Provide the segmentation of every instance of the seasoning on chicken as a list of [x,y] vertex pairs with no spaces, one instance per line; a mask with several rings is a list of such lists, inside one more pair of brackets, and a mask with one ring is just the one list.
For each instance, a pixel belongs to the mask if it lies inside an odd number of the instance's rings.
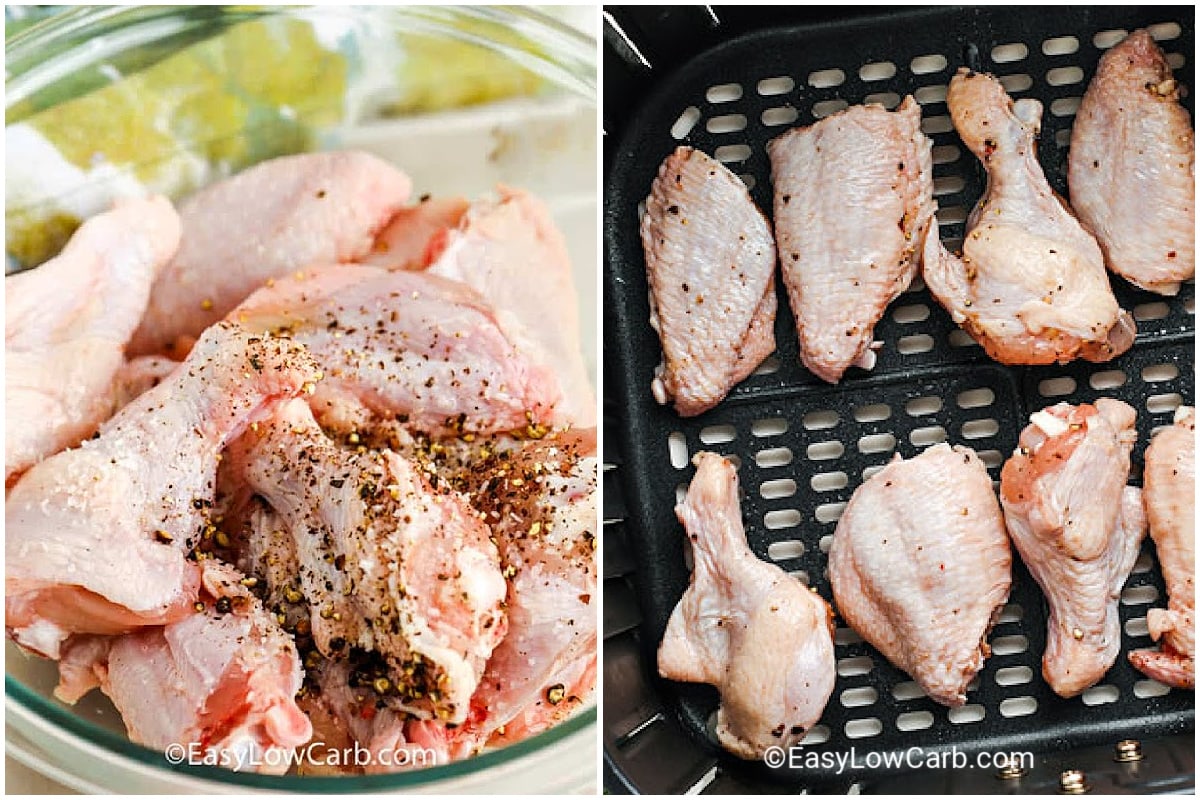
[[1042,104],[1028,97],[1014,103],[994,76],[960,69],[949,85],[947,104],[961,139],[987,169],[989,184],[968,220],[961,256],[948,253],[939,240],[936,220],[925,242],[924,279],[932,294],[991,357],[1005,364],[1045,364],[1075,360],[1107,361],[1130,349],[1137,330],[1131,316],[1119,307],[1110,287],[1100,247],[1051,189],[1036,157],[1036,142],[1041,122]]
[[986,468],[971,448],[939,444],[906,461],[899,456],[855,491],[838,524],[829,555],[829,576],[837,610],[849,625],[896,666],[910,674],[929,697],[946,706],[962,706],[966,701],[966,689],[991,652],[985,640],[1009,595],[1011,583],[1011,552],[1000,509]]
[[325,374],[310,403],[323,427],[349,433],[374,422],[400,418],[408,428],[441,436],[505,431],[549,425],[562,395],[556,374],[523,352],[484,298],[465,285],[431,274],[346,265],[313,270],[277,281],[255,293],[230,314],[230,318],[252,330],[278,333],[305,345]]
[[303,349],[288,341],[251,335],[232,324],[222,323],[207,330],[181,367],[101,426],[97,437],[44,461],[27,472],[8,495],[6,506],[6,626],[19,645],[54,658],[62,641],[71,633],[122,633],[142,626],[169,624],[190,613],[199,589],[198,565],[187,557],[208,527],[218,460],[223,446],[257,418],[267,415],[274,404],[311,387],[318,370]]
[[784,280],[796,322],[801,360],[810,371],[827,382],[837,383],[851,365],[871,369],[875,362],[873,330],[888,304],[909,286],[920,265],[923,241],[934,213],[932,143],[921,131],[921,109],[910,96],[893,113],[878,105],[856,106],[780,136],[768,144],[774,189],[774,223]]
[[[342,752],[356,746],[367,753],[351,764],[325,765],[324,751],[318,749],[316,762],[302,766],[303,774],[389,773],[409,768],[446,763],[436,750],[431,753],[421,745],[407,742],[405,728],[412,724],[400,701],[382,681],[379,670],[343,659],[313,658],[307,662],[303,688],[297,702],[312,722],[314,729],[313,741],[332,751]],[[376,682],[384,691],[380,692],[375,689]]]
[[144,319],[130,343],[131,355],[168,354],[181,358],[185,353],[172,350],[178,339],[198,336],[264,283],[307,268],[353,261],[370,253],[375,235],[406,202],[411,188],[409,179],[384,161],[362,152],[325,152],[289,156],[269,160],[199,191],[181,204],[182,240],[177,254],[155,281]]
[[1136,438],[1134,409],[1120,401],[1104,398],[1093,404],[1070,405],[1065,402],[1035,413],[1021,435],[1019,448],[1003,466],[1000,495],[1008,531],[1020,555],[1049,602],[1049,621],[1042,673],[1052,689],[1062,697],[1074,697],[1101,680],[1120,653],[1121,635],[1118,602],[1122,588],[1135,563],[1147,525],[1139,489],[1125,486],[1130,471],[1130,453]]
[[[355,650],[376,656],[386,665],[387,690],[407,713],[460,725],[488,658],[506,632],[504,605],[506,590],[499,555],[487,528],[460,497],[434,494],[429,482],[411,463],[389,450],[361,454],[343,450],[320,429],[304,401],[296,400],[281,407],[271,421],[247,432],[231,457],[241,461],[246,486],[265,499],[282,524],[279,546],[253,545],[267,565],[251,572],[264,572],[272,596],[280,606],[305,606],[306,632],[323,658],[347,658]],[[271,570],[271,558],[288,567],[285,576]]]
[[594,427],[597,407],[581,350],[579,317],[573,275],[566,244],[542,201],[523,191],[500,186],[497,199],[473,203],[455,227],[447,229],[430,244],[428,273],[468,284],[492,305],[502,328],[523,354],[553,371],[563,388],[563,396],[553,419],[554,426]]
[[716,686],[722,697],[715,730],[719,743],[730,752],[744,759],[759,759],[770,746],[788,747],[797,744],[820,718],[834,686],[836,676],[831,609],[822,598],[775,565],[759,560],[747,546],[741,519],[736,471],[730,462],[713,453],[700,453],[695,460],[697,470],[684,501],[675,508],[692,544],[694,563],[691,584],[670,617],[658,654],[659,674],[671,680],[706,683]]
[[1134,666],[1151,677],[1171,686],[1195,689],[1195,413],[1194,408],[1182,406],[1176,412],[1174,425],[1158,433],[1147,448],[1145,459],[1143,496],[1150,530],[1163,571],[1169,598],[1167,609],[1151,609],[1146,615],[1151,638],[1160,643],[1160,650],[1147,649],[1130,652],[1129,657]]
[[596,442],[594,429],[576,429],[522,442],[505,437],[419,451],[415,458],[420,467],[442,477],[453,491],[461,492],[488,524],[497,543],[508,580],[507,635],[493,653],[471,703],[471,713],[466,723],[452,730],[422,722],[409,727],[408,739],[421,742],[450,758],[464,758],[486,745],[520,740],[556,724],[581,706],[594,687],[596,656]]
[[1069,155],[1069,186],[1071,203],[1083,224],[1096,236],[1110,269],[1140,287],[1166,295],[1178,294],[1181,282],[1195,275],[1195,181],[1194,174],[1195,142],[1189,114],[1180,103],[1181,92],[1164,55],[1147,30],[1136,31],[1104,55],[1074,118]]
[[775,348],[774,329],[777,301],[774,286],[776,251],[770,227],[740,180],[723,165],[693,148],[679,147],[663,162],[646,201],[646,212],[640,227],[646,263],[651,321],[663,347],[663,361],[657,368],[650,388],[661,405],[674,400],[675,410],[684,417],[696,416],[718,404],[736,384],[748,377]]
[[172,745],[197,743],[205,759],[278,775],[288,771],[290,751],[309,742],[313,725],[294,700],[303,679],[296,645],[246,586],[244,577],[229,566],[210,560],[203,562],[203,591],[194,612],[162,628],[149,628],[119,636],[82,636],[72,638],[64,648],[58,697],[71,704],[96,685],[115,703],[132,741],[160,750]]
[[155,275],[177,250],[180,236],[180,220],[168,200],[158,197],[145,200],[127,200],[82,224],[60,255],[37,268],[5,279],[6,332],[5,483],[37,462],[85,439],[112,413],[109,391],[124,360],[123,350],[142,317]]

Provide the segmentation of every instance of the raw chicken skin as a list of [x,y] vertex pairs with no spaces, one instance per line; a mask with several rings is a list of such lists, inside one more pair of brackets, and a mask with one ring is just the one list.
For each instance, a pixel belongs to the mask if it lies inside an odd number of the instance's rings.
[[1176,412],[1174,425],[1158,433],[1147,448],[1145,459],[1143,496],[1151,534],[1163,572],[1169,596],[1168,609],[1151,609],[1146,615],[1151,637],[1160,643],[1160,650],[1140,650],[1129,653],[1130,660],[1140,671],[1163,683],[1180,688],[1195,689],[1195,409],[1182,406]]
[[508,334],[485,299],[465,285],[426,273],[384,270],[365,266],[334,266],[283,279],[256,292],[229,316],[251,330],[284,333],[307,347],[326,375],[309,403],[323,426],[346,433],[380,420],[400,418],[413,429],[438,435],[506,431],[551,423],[562,394],[555,373],[526,356]]
[[466,446],[434,460],[419,455],[418,463],[432,470],[465,496],[490,525],[509,578],[507,602],[508,633],[492,655],[472,701],[469,721],[453,730],[422,723],[409,726],[408,739],[422,742],[449,758],[464,758],[488,743],[495,745],[528,737],[556,724],[581,706],[594,687],[597,639],[595,601],[597,592],[596,533],[598,526],[596,499],[597,466],[595,429],[577,429],[530,441],[497,440]]
[[1043,657],[1043,676],[1059,696],[1074,697],[1101,680],[1120,652],[1121,634],[1118,604],[1121,590],[1135,562],[1147,527],[1140,489],[1125,486],[1130,468],[1130,453],[1136,438],[1134,409],[1120,401],[1105,398],[1077,406],[1062,403],[1031,415],[1031,424],[1021,433],[1020,446],[1002,469],[1001,499],[1008,531],[1023,561],[1047,597],[1049,608],[1047,647]]
[[162,356],[141,356],[126,361],[117,371],[112,383],[111,398],[113,413],[118,411],[148,390],[156,386],[166,378],[178,367],[180,362]]
[[227,322],[207,330],[182,366],[169,379],[150,389],[102,426],[97,437],[46,460],[27,472],[8,495],[6,506],[6,624],[10,634],[21,646],[55,658],[61,643],[70,633],[116,633],[173,622],[191,612],[200,585],[197,565],[185,557],[207,524],[220,451],[249,423],[268,414],[277,401],[298,394],[316,375],[316,367],[303,349],[290,342],[251,335]]
[[967,687],[991,653],[986,638],[1009,595],[1011,583],[1011,550],[990,476],[973,449],[940,443],[907,461],[898,456],[855,491],[838,524],[830,551],[828,569],[836,608],[849,625],[896,666],[910,674],[931,699],[951,707],[965,704]]
[[242,575],[226,565],[205,561],[203,609],[163,628],[152,628],[116,637],[85,636],[73,638],[66,646],[61,668],[63,679],[55,694],[72,703],[94,686],[99,686],[119,710],[131,740],[159,750],[173,744],[197,744],[211,758],[223,757],[242,770],[281,774],[289,770],[288,752],[309,742],[313,725],[294,700],[303,678],[295,644],[254,596],[241,585]]
[[949,85],[947,104],[961,139],[988,171],[988,187],[967,222],[962,257],[948,253],[939,240],[936,219],[925,241],[924,278],[932,294],[993,359],[1006,364],[1045,364],[1075,360],[1107,361],[1130,349],[1137,329],[1130,315],[1119,307],[1110,287],[1100,248],[1051,189],[1035,155],[1042,110],[1038,100],[1024,99],[1014,103],[994,76],[960,69]]
[[934,213],[932,143],[920,130],[921,108],[910,96],[893,113],[878,105],[855,106],[806,127],[794,129],[768,143],[774,189],[774,222],[784,279],[796,321],[801,360],[810,371],[827,382],[837,383],[852,364],[870,370],[875,362],[873,330],[888,304],[909,286],[919,267],[923,241]]
[[563,400],[555,410],[555,426],[594,427],[597,405],[582,355],[576,290],[566,244],[542,201],[523,191],[502,186],[497,189],[498,198],[473,204],[456,227],[445,230],[431,247],[428,273],[463,282],[489,300],[502,327],[523,354],[554,372],[563,388]]
[[176,255],[155,282],[146,313],[129,346],[131,355],[166,354],[181,357],[185,353],[172,351],[177,339],[198,336],[269,279],[278,278],[309,267],[354,261],[370,253],[375,235],[406,202],[411,188],[409,178],[378,158],[362,152],[324,152],[271,159],[199,191],[181,204],[182,242]]
[[[459,496],[435,494],[426,479],[407,460],[388,450],[365,454],[343,451],[323,433],[302,399],[283,405],[271,422],[246,433],[232,457],[244,462],[245,483],[274,509],[292,541],[282,543],[280,562],[295,562],[284,586],[271,585],[282,576],[264,575],[277,595],[298,594],[290,603],[307,602],[312,639],[324,658],[347,657],[353,648],[377,655],[387,663],[391,690],[409,713],[454,724],[463,723],[486,661],[506,632],[504,605],[507,588],[491,533]],[[267,553],[267,565],[276,549],[259,547]]]
[[663,162],[651,188],[640,230],[645,255],[652,325],[663,347],[663,363],[656,369],[651,388],[656,400],[663,405],[674,399],[675,410],[684,417],[696,416],[718,404],[736,384],[748,377],[775,348],[774,327],[777,303],[774,285],[776,250],[770,227],[743,184],[729,169],[700,151],[681,146]]
[[450,230],[457,227],[471,204],[464,198],[425,198],[417,204],[400,209],[376,237],[371,253],[360,260],[361,263],[388,269],[421,270],[429,266]]
[[1105,54],[1074,118],[1069,155],[1069,184],[1071,204],[1085,226],[1097,237],[1110,270],[1143,288],[1167,295],[1178,294],[1181,282],[1195,275],[1195,180],[1194,176],[1195,140],[1188,113],[1180,103],[1180,89],[1163,54],[1147,30],[1137,30]]
[[176,252],[180,237],[180,221],[168,200],[158,196],[147,200],[122,200],[112,210],[85,221],[59,256],[39,267],[5,278],[6,334],[5,483],[39,461],[80,442],[113,413],[108,397],[114,378],[124,361],[123,350],[144,312],[156,274]]
[[775,565],[759,560],[747,546],[741,519],[736,471],[730,462],[712,453],[699,453],[694,460],[697,469],[684,502],[675,508],[692,544],[695,565],[690,586],[671,615],[658,654],[659,675],[672,680],[707,683],[718,687],[721,697],[715,732],[722,747],[744,759],[760,759],[768,748],[795,746],[820,718],[836,682],[832,613],[826,601]]

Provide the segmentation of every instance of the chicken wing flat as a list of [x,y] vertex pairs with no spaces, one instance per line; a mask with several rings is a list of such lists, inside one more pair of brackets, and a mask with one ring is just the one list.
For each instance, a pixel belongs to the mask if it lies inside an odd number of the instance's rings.
[[966,688],[991,652],[985,639],[1008,596],[1011,583],[1011,553],[1000,510],[986,467],[971,448],[939,444],[906,461],[898,457],[856,490],[839,521],[829,553],[829,574],[837,610],[850,626],[894,664],[909,673],[932,699],[950,707],[966,703]]
[[774,188],[774,220],[782,270],[799,337],[801,359],[808,369],[827,382],[836,383],[852,364],[869,370],[875,363],[873,331],[888,304],[907,288],[918,270],[924,239],[934,212],[932,143],[920,130],[921,110],[910,96],[893,113],[878,105],[856,106],[779,137],[768,144]]
[[775,244],[769,225],[740,180],[723,165],[693,148],[680,147],[664,161],[652,186],[641,228],[649,288],[651,322],[662,343],[663,358],[651,385],[656,400],[664,405],[672,400],[680,416],[695,416],[717,405],[736,384],[747,378],[775,348],[773,327],[778,303],[774,290]]
[[1151,636],[1160,643],[1160,650],[1140,650],[1130,653],[1130,661],[1142,672],[1168,685],[1191,689],[1195,688],[1195,546],[1195,410],[1190,407],[1179,407],[1174,425],[1157,434],[1147,449],[1145,459],[1143,496],[1150,530],[1163,571],[1169,597],[1168,609],[1151,609],[1146,616]]
[[1177,294],[1181,282],[1195,276],[1195,222],[1194,135],[1188,113],[1180,103],[1180,90],[1164,55],[1147,30],[1138,30],[1105,54],[1075,116],[1069,154],[1069,186],[1071,203],[1083,224],[1096,236],[1110,269],[1140,287],[1166,295]]
[[360,152],[317,152],[271,159],[197,192],[179,205],[183,236],[177,253],[155,280],[145,314],[128,347],[132,355],[165,354],[183,356],[175,349],[178,339],[189,340],[220,319],[266,281],[308,268],[352,261],[371,253],[375,235],[406,202],[411,186],[408,177],[375,156]]
[[340,265],[311,270],[273,282],[254,293],[229,315],[250,330],[285,333],[308,348],[325,373],[309,402],[323,427],[351,432],[380,419],[403,419],[412,429],[443,434],[497,432],[551,423],[563,394],[556,373],[518,347],[515,321],[503,326],[485,297],[464,284],[425,272],[390,271],[368,266]]

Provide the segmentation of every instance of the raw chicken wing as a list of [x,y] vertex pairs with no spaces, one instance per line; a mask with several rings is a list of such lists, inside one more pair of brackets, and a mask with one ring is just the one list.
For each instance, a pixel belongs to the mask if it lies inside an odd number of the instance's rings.
[[[246,485],[263,498],[283,523],[277,546],[252,545],[265,555],[265,576],[274,595],[292,605],[307,604],[308,628],[316,647],[324,658],[347,658],[354,649],[377,655],[387,666],[388,689],[410,713],[455,724],[463,722],[486,661],[505,634],[504,600],[507,593],[496,545],[489,540],[490,532],[463,500],[454,495],[436,495],[424,477],[408,461],[388,450],[361,454],[342,450],[322,432],[303,400],[284,405],[270,422],[246,433],[232,458],[243,460]],[[271,557],[287,567],[282,575],[272,570]]]
[[677,413],[686,417],[698,415],[718,404],[735,385],[750,375],[775,348],[774,323],[778,303],[774,289],[775,245],[769,224],[755,205],[743,183],[723,165],[697,150],[681,146],[664,161],[652,186],[640,228],[646,263],[652,328],[658,333],[663,349],[663,362],[656,370],[651,386],[655,399],[664,405],[673,398]]
[[375,156],[359,152],[322,152],[274,158],[197,192],[180,205],[183,234],[179,251],[155,282],[146,313],[129,346],[132,355],[159,354],[185,355],[171,350],[178,339],[198,336],[269,279],[281,277],[306,268],[353,261],[371,252],[375,235],[407,200],[411,187],[409,178]]
[[675,508],[693,546],[694,563],[691,584],[671,616],[658,652],[659,674],[671,680],[708,683],[717,687],[721,695],[716,732],[720,745],[743,759],[759,759],[772,745],[786,748],[799,743],[821,716],[836,681],[832,613],[826,601],[777,566],[758,559],[747,546],[741,519],[736,471],[730,462],[713,453],[700,453],[695,460],[697,471],[683,503]]
[[458,452],[432,459],[418,455],[418,463],[438,474],[469,500],[489,524],[509,578],[507,602],[508,633],[492,655],[472,701],[469,720],[454,731],[419,723],[409,728],[408,737],[455,758],[471,754],[487,743],[497,744],[526,737],[552,726],[578,708],[592,691],[595,677],[596,619],[596,442],[594,429],[578,429],[524,442],[498,439],[474,445],[459,445]]
[[323,426],[348,433],[378,420],[402,419],[410,428],[434,434],[505,431],[550,423],[562,395],[555,372],[529,358],[501,324],[490,305],[478,293],[463,284],[427,273],[384,270],[365,266],[335,266],[283,279],[258,291],[231,313],[230,318],[250,329],[285,334],[306,346],[326,375],[309,402]]
[[178,367],[180,362],[161,356],[142,356],[127,360],[117,371],[111,389],[111,398],[113,413],[119,410],[148,390],[156,386],[166,378]]
[[97,437],[46,460],[27,472],[8,495],[6,506],[6,626],[19,645],[54,658],[62,641],[71,633],[121,633],[141,626],[167,624],[191,613],[200,584],[196,563],[185,558],[208,524],[218,460],[224,445],[281,399],[296,395],[316,377],[316,367],[303,349],[288,341],[252,336],[228,322],[210,328],[172,377],[146,392],[101,427]]
[[911,675],[931,699],[948,706],[964,705],[968,686],[991,651],[985,640],[1007,598],[1011,584],[1011,550],[988,470],[970,448],[939,444],[906,461],[899,456],[855,491],[838,524],[829,555],[829,575],[837,610],[850,626],[894,664]]
[[1147,525],[1139,489],[1125,486],[1130,468],[1130,453],[1136,438],[1135,411],[1123,402],[1106,398],[1077,406],[1062,403],[1031,415],[1031,423],[1021,434],[1019,448],[1004,465],[1001,482],[1001,498],[1007,528],[1023,561],[1047,597],[1049,608],[1047,647],[1043,657],[1043,676],[1059,696],[1074,697],[1099,681],[1113,664],[1121,648],[1121,635],[1118,603],[1121,590],[1137,558]]
[[1160,650],[1140,650],[1130,653],[1130,660],[1138,669],[1159,681],[1175,687],[1195,689],[1195,545],[1195,410],[1189,406],[1177,409],[1174,425],[1157,434],[1147,449],[1145,459],[1143,496],[1151,534],[1163,572],[1169,596],[1168,609],[1151,609],[1146,616],[1151,636],[1160,643]]
[[768,144],[774,188],[775,229],[784,279],[796,321],[801,360],[818,377],[835,384],[852,364],[869,369],[875,364],[873,330],[888,304],[907,288],[917,272],[925,236],[934,212],[932,142],[920,131],[921,109],[910,96],[893,113],[878,105],[857,106],[782,135]]
[[1170,296],[1178,293],[1181,282],[1195,276],[1195,223],[1194,134],[1187,111],[1180,104],[1180,89],[1164,56],[1147,30],[1138,30],[1105,54],[1074,118],[1069,155],[1069,184],[1071,204],[1085,226],[1096,236],[1111,270],[1143,288]]
[[400,209],[377,236],[370,254],[359,261],[362,263],[387,269],[422,270],[430,264],[451,229],[456,228],[471,204],[464,198],[426,198],[417,204]]
[[287,752],[310,741],[312,724],[294,700],[303,680],[296,645],[243,584],[243,576],[229,566],[206,560],[203,574],[202,610],[169,625],[115,637],[85,636],[70,639],[61,662],[62,681],[55,694],[71,703],[97,685],[116,705],[132,741],[160,750],[172,744],[198,744],[209,758],[222,758],[231,766],[278,774],[288,771]]
[[554,425],[595,426],[596,404],[581,349],[576,292],[566,244],[543,203],[526,192],[500,186],[497,199],[473,204],[456,227],[445,231],[432,246],[429,273],[465,283],[487,299],[494,308],[500,324],[522,353],[553,371],[563,388],[563,399],[556,411]]
[[180,240],[180,220],[165,197],[145,200],[124,200],[112,210],[84,222],[59,256],[39,267],[5,279],[6,331],[5,472],[6,482],[37,462],[79,442],[91,434],[113,411],[108,396],[116,374],[124,362],[123,349],[142,317],[156,273],[174,255]]
[[1100,247],[1053,192],[1037,160],[1036,145],[1042,110],[1040,102],[1029,98],[1013,102],[995,77],[962,69],[951,81],[946,102],[959,135],[988,171],[988,187],[967,222],[961,258],[946,251],[938,239],[936,222],[925,242],[924,278],[932,294],[991,357],[1005,364],[1045,364],[1075,360],[1106,361],[1130,349],[1137,329],[1130,315],[1119,307],[1109,284]]

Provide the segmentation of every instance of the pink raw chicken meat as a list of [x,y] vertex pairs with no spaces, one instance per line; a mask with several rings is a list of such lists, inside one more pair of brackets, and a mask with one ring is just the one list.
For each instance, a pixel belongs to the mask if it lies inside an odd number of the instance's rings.
[[254,336],[227,322],[209,329],[173,376],[145,393],[101,427],[98,437],[40,463],[26,474],[8,495],[6,506],[6,626],[19,645],[54,658],[62,641],[71,633],[117,633],[175,621],[190,613],[200,585],[196,565],[184,557],[207,522],[220,451],[251,421],[267,415],[276,401],[296,395],[315,378],[316,367],[303,349],[288,341]]
[[159,750],[173,744],[195,744],[211,755],[224,754],[231,764],[250,765],[262,772],[283,774],[289,767],[287,752],[310,741],[313,726],[294,700],[303,679],[295,644],[255,597],[241,585],[242,575],[229,566],[208,560],[203,568],[204,610],[166,626],[115,637],[85,636],[72,639],[64,649],[58,697],[71,703],[98,685],[120,711],[131,740]]
[[448,230],[456,228],[470,206],[470,201],[460,197],[445,198],[427,198],[416,204],[399,210],[384,229],[377,235],[371,254],[361,259],[362,263],[389,269],[420,270],[428,266],[444,243]]
[[1170,686],[1191,689],[1195,687],[1195,408],[1181,405],[1176,411],[1174,424],[1156,434],[1145,452],[1143,497],[1150,530],[1169,596],[1167,608],[1150,608],[1146,617],[1150,635],[1160,645],[1158,649],[1140,649],[1128,653],[1130,662],[1147,675]]
[[180,221],[168,200],[159,198],[121,201],[114,209],[84,222],[60,255],[40,267],[5,279],[6,330],[5,471],[6,482],[42,459],[79,443],[113,412],[108,393],[123,360],[123,350],[143,314],[155,275],[177,250],[180,237]]
[[690,584],[669,618],[658,652],[658,675],[671,680],[712,684],[721,694],[716,721],[716,739],[730,753],[745,759],[759,760],[770,747],[795,747],[820,718],[834,688],[836,676],[831,608],[820,596],[774,564],[760,560],[748,546],[742,521],[737,474],[732,462],[716,454],[702,451],[693,460],[697,468],[684,500],[675,510],[690,539],[695,563]]
[[430,434],[507,431],[550,422],[562,394],[554,373],[528,357],[482,296],[465,285],[426,273],[383,270],[365,266],[337,266],[308,271],[304,276],[282,279],[254,294],[230,315],[232,319],[254,331],[280,332],[305,345],[324,371],[324,378],[310,404],[323,427],[351,432],[379,420],[401,419],[407,426]]
[[495,307],[500,324],[527,356],[554,370],[564,389],[565,399],[556,412],[554,424],[587,427],[595,425],[595,400],[582,354],[574,283],[566,245],[542,202],[521,190],[500,186],[497,198],[471,203],[461,198],[429,199],[399,211],[377,239],[374,253],[363,262],[389,269],[422,270],[464,283],[475,289]]
[[[265,574],[269,588],[282,601],[297,588],[308,608],[309,626],[317,649],[327,658],[346,658],[351,648],[378,655],[387,665],[388,697],[410,714],[461,724],[487,658],[505,634],[503,610],[506,588],[496,547],[486,527],[459,496],[435,494],[425,477],[405,459],[388,450],[360,454],[342,450],[321,431],[306,404],[298,399],[283,406],[269,424],[247,432],[235,449],[247,486],[266,500],[277,516],[275,525],[252,528],[253,572]],[[284,565],[283,575],[272,575],[272,565]]]
[[117,371],[112,383],[111,392],[111,402],[114,413],[122,408],[145,392],[162,382],[166,378],[178,367],[180,362],[161,356],[140,356],[126,361]]
[[1072,405],[1060,403],[1032,414],[1020,437],[1019,446],[1002,468],[1000,494],[1007,530],[1022,559],[1045,594],[1049,610],[1046,646],[1042,661],[1043,676],[1052,689],[1062,697],[1075,697],[1100,681],[1116,661],[1122,647],[1120,595],[1137,558],[1148,525],[1139,488],[1126,486],[1130,470],[1130,455],[1137,438],[1135,409],[1120,400],[1101,398],[1093,404]]
[[411,187],[408,177],[378,158],[362,152],[325,152],[282,157],[265,162],[197,192],[179,206],[184,230],[179,251],[155,282],[146,313],[129,347],[133,355],[167,353],[180,338],[194,337],[221,318],[266,281],[309,267],[354,261],[370,253],[376,234],[407,200]]
[[468,756],[487,743],[498,744],[527,737],[556,724],[578,708],[591,693],[595,680],[596,508],[596,442],[594,429],[580,429],[525,443],[497,440],[479,446],[491,455],[482,457],[470,446],[437,465],[437,473],[461,490],[490,524],[509,574],[508,634],[493,653],[471,705],[468,722],[453,729],[426,723],[412,723],[406,732],[409,739],[453,759]]
[[430,246],[428,272],[465,283],[480,293],[495,309],[502,328],[510,335],[521,352],[554,372],[563,388],[564,397],[554,416],[555,425],[595,426],[595,398],[582,356],[576,289],[566,245],[542,201],[523,191],[500,186],[497,199],[474,203],[455,228],[449,229]]

